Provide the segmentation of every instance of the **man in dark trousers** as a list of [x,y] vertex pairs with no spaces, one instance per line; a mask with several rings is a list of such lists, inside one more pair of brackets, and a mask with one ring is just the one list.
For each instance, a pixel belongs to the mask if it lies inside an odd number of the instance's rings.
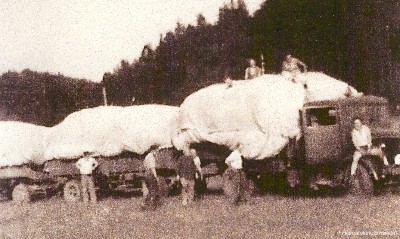
[[158,178],[156,170],[156,160],[155,155],[154,155],[156,151],[153,148],[146,156],[143,162],[143,163],[145,170],[144,182],[142,183],[143,197],[143,202],[141,206],[142,209],[145,210],[149,209],[154,210],[158,205],[159,197],[159,193]]
[[84,153],[83,157],[79,159],[76,163],[76,167],[80,170],[81,178],[81,187],[83,200],[84,202],[88,202],[90,197],[90,202],[96,203],[97,199],[95,189],[92,173],[94,170],[98,165],[98,163],[95,158],[91,156],[92,155],[88,152],[84,152]]
[[228,166],[226,173],[227,180],[231,181],[232,188],[229,197],[230,195],[230,202],[234,204],[235,205],[239,205],[241,202],[246,204],[247,200],[245,193],[246,181],[246,177],[242,166],[243,160],[242,162],[242,157],[238,149],[236,149],[226,158],[225,162]]
[[182,186],[182,205],[186,206],[194,201],[195,193],[194,188],[195,184],[195,178],[197,174],[200,179],[202,178],[201,168],[200,163],[201,165],[200,159],[197,155],[196,150],[192,149],[187,150],[189,151],[185,151],[179,155],[178,161],[178,165],[177,174]]

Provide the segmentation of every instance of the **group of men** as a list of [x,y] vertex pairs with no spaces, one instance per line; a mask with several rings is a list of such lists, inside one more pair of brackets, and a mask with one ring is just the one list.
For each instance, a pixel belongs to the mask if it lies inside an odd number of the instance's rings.
[[[303,72],[307,72],[307,67],[305,63],[294,57],[289,54],[287,55],[286,55],[285,59],[282,64],[282,74],[285,78],[294,82],[296,82],[297,76],[302,72],[303,69]],[[264,73],[264,69],[262,69],[256,65],[256,61],[253,59],[249,59],[249,66],[245,71],[245,80],[249,80],[260,76]],[[301,68],[300,67],[302,67],[302,71]]]
[[[192,203],[195,198],[195,181],[202,181],[203,177],[200,159],[195,149],[189,149],[180,152],[176,159],[177,166],[176,168],[177,180],[181,186],[181,191],[182,205],[186,206]],[[156,168],[157,164],[157,148],[152,147],[143,162],[145,170],[144,179],[142,183],[143,201],[140,207],[144,210],[155,210],[160,204],[161,195],[160,194],[160,178],[157,174]],[[78,160],[75,165],[79,169],[81,176],[81,188],[82,198],[84,202],[90,202],[95,203],[97,199],[95,186],[93,178],[93,173],[99,164],[90,152],[84,152],[83,157]],[[231,175],[235,190],[230,197],[230,201],[236,205],[247,200],[244,197],[245,176],[242,170],[242,158],[238,150],[234,150],[227,158],[225,162],[228,166],[227,172]]]
[[[177,160],[177,166],[176,171],[177,175],[177,179],[180,183],[181,187],[181,193],[182,205],[186,206],[192,203],[195,198],[195,181],[199,182],[203,180],[203,176],[202,172],[200,159],[195,149],[189,149],[179,153]],[[146,170],[145,178],[142,185],[143,189],[143,200],[141,207],[144,211],[149,209],[154,210],[160,205],[160,200],[161,198],[159,190],[160,190],[159,185],[160,181],[156,171],[156,155],[155,157],[156,150],[152,150],[145,158],[144,163]],[[228,167],[227,171],[231,176],[234,187],[234,192],[230,195],[230,200],[234,205],[238,205],[242,202],[247,201],[244,194],[245,180],[245,175],[242,169],[242,157],[238,150],[234,150],[226,159],[225,163],[226,163]]]

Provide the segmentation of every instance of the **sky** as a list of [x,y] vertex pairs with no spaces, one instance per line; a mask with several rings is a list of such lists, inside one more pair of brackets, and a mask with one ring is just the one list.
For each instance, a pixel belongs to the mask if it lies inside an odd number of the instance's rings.
[[[197,16],[200,12],[205,16],[208,22],[213,23],[218,19],[218,12],[220,7],[231,0],[67,0],[0,0],[0,74],[9,70],[20,71],[27,68],[41,72],[60,73],[67,76],[97,81],[101,81],[104,72],[112,72],[123,59],[131,63],[135,59],[139,57],[144,45],[150,43],[153,47],[157,46],[161,34],[174,29],[177,21],[182,23],[195,25]],[[245,0],[248,9],[251,14],[258,9],[264,0]]]

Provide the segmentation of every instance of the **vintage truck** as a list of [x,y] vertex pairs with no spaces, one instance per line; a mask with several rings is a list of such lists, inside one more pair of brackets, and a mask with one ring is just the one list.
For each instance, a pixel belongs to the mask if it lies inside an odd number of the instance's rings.
[[[282,176],[286,179],[285,185],[297,188],[328,187],[365,195],[371,195],[379,191],[382,186],[399,184],[400,166],[394,165],[394,156],[400,153],[400,118],[390,117],[388,100],[374,96],[363,96],[335,100],[310,102],[304,105],[300,113],[300,122],[302,135],[299,141],[291,141],[287,147],[274,157],[261,160],[244,160],[244,167],[251,191],[258,185],[264,185],[276,182],[283,183],[276,178]],[[0,169],[0,187],[5,195],[17,201],[29,201],[33,194],[45,194],[56,191],[62,191],[65,199],[71,201],[80,200],[79,173],[71,160],[50,160],[42,167],[13,167]],[[144,170],[141,163],[143,156],[127,153],[111,158],[98,158],[100,165],[95,174],[96,183],[102,192],[125,190],[140,190]],[[371,129],[374,146],[386,145],[383,149],[390,165],[384,166],[382,158],[376,156],[364,156],[359,163],[355,179],[350,180],[350,167],[354,150],[350,135],[355,117],[361,118]],[[224,160],[230,153],[229,149],[209,143],[193,144],[202,160],[203,173],[206,179],[216,175],[223,175],[226,168]],[[158,158],[158,172],[165,179],[161,181],[165,193],[174,185],[175,171],[175,160],[176,149],[162,149]],[[224,189],[227,193],[231,187],[229,179],[224,179]]]
[[[244,169],[249,179],[250,190],[257,184],[265,185],[277,180],[274,176],[285,176],[287,180],[286,186],[318,189],[325,187],[335,188],[339,191],[350,192],[363,195],[371,195],[379,191],[382,185],[397,183],[398,175],[400,170],[393,163],[394,156],[400,152],[400,119],[390,118],[388,101],[384,98],[373,96],[364,96],[306,103],[300,112],[301,138],[297,141],[291,141],[288,146],[275,157],[261,160],[244,160]],[[350,174],[350,167],[354,150],[351,138],[351,132],[353,128],[353,122],[355,117],[361,118],[365,124],[369,126],[372,132],[373,144],[378,147],[385,145],[384,150],[391,166],[384,166],[382,157],[374,156],[365,156],[360,160],[355,178],[351,179]],[[229,155],[229,150],[223,147],[209,143],[194,144],[203,160],[202,164],[206,177],[223,174],[226,167],[222,159]],[[229,180],[225,180],[226,189],[230,188]]]

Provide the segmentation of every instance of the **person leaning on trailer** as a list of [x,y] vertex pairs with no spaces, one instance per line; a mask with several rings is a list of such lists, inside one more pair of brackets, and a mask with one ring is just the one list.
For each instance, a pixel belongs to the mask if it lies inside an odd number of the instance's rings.
[[242,162],[242,157],[238,149],[240,147],[238,147],[226,158],[225,163],[228,165],[227,174],[231,181],[233,185],[233,191],[230,200],[230,202],[234,204],[235,205],[239,205],[242,201],[243,203],[247,202],[245,191],[246,178],[243,169],[242,165],[243,161]]
[[80,170],[81,178],[81,187],[83,200],[84,202],[88,202],[90,197],[90,201],[94,203],[97,201],[95,187],[92,174],[94,169],[98,166],[98,163],[95,158],[91,156],[92,155],[88,152],[84,152],[84,153],[83,157],[78,160],[75,165]]

